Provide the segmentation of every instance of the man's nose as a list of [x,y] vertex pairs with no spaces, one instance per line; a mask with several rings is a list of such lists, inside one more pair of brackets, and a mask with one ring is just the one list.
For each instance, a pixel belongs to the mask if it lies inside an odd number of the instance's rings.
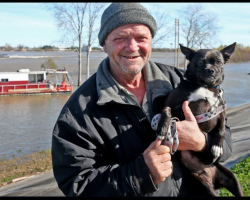
[[134,52],[139,50],[138,44],[135,39],[129,39],[127,42],[125,49],[125,50],[130,52]]

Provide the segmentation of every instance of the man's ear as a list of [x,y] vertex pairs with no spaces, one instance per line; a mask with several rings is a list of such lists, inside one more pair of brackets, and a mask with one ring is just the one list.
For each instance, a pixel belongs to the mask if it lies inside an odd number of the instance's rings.
[[193,50],[180,44],[179,43],[181,51],[184,55],[185,55],[187,60],[191,61],[192,58],[196,52],[196,51]]
[[105,42],[103,46],[103,50],[106,54],[107,53],[106,48]]
[[235,50],[236,42],[234,42],[234,43],[228,46],[221,50],[220,51],[222,54],[224,58],[225,62],[225,63],[229,60],[231,55],[233,54]]

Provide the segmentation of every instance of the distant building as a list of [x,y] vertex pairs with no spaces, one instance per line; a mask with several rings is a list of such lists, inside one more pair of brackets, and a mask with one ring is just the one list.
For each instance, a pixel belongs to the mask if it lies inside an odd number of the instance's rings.
[[67,50],[67,48],[62,46],[59,46],[58,49],[59,51],[63,51]]

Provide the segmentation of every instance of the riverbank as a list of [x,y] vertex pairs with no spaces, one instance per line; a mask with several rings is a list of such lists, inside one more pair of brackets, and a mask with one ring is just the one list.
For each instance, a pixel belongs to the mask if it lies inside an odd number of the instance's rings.
[[0,162],[0,187],[6,186],[6,185],[17,182],[36,175],[52,170],[51,151],[52,150],[45,150],[41,151],[30,154],[25,155],[20,157],[7,160],[1,159]]

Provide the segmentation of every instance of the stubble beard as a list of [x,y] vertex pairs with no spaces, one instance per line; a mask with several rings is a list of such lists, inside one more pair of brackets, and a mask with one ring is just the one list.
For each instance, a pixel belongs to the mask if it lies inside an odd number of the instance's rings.
[[[123,72],[127,73],[125,74],[136,75],[141,72],[145,65],[145,63],[142,63],[139,67],[130,69],[130,68],[127,67],[127,64],[126,66],[122,64],[119,64],[119,65]],[[136,62],[130,62],[129,65],[136,65]]]

